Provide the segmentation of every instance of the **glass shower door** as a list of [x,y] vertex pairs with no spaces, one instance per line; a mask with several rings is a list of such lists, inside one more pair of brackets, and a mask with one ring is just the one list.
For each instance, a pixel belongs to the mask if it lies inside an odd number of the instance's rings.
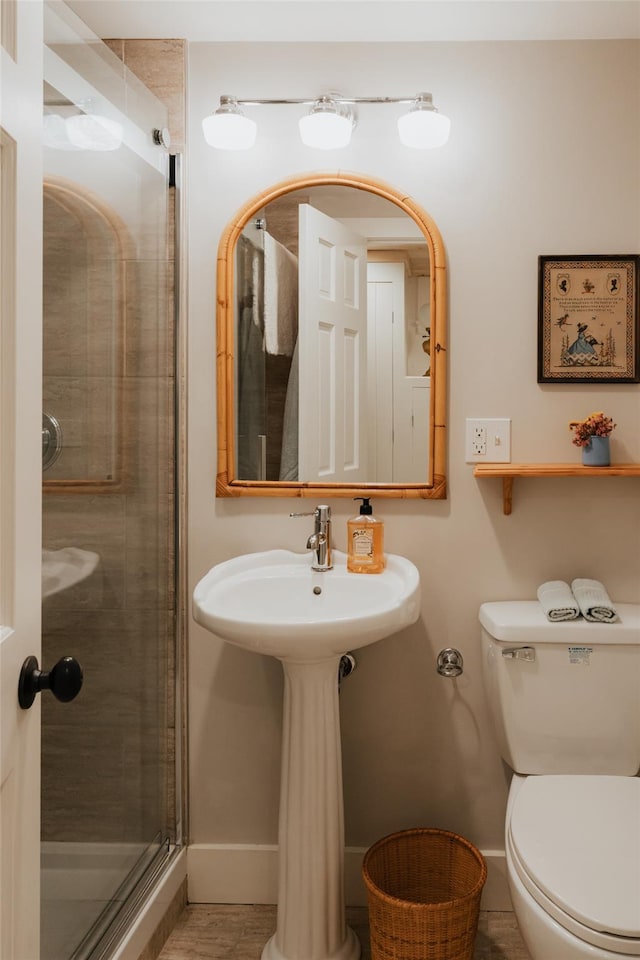
[[175,837],[173,738],[175,603],[174,579],[175,505],[174,461],[173,252],[169,229],[168,155],[152,134],[166,126],[166,110],[102,42],[93,37],[62,2],[45,5],[44,357],[43,362],[43,660],[49,669],[61,656],[74,655],[84,670],[84,683],[78,698],[64,705],[51,696],[42,698],[42,960],[80,960],[101,955],[114,927]]

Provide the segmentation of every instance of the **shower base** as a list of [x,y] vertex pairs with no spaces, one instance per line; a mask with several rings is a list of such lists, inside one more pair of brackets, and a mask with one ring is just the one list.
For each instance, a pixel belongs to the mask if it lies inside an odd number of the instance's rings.
[[148,844],[128,844],[53,842],[42,842],[41,851],[41,960],[84,960],[89,957],[106,929],[122,907],[136,883],[159,849],[156,843],[151,850]]

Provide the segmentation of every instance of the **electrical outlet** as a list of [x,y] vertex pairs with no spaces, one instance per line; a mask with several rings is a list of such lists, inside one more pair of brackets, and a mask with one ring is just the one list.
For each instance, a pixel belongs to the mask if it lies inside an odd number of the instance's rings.
[[471,440],[472,455],[480,457],[486,457],[487,451],[487,430],[484,424],[476,422],[473,428]]
[[511,461],[510,444],[511,436],[511,420],[506,418],[492,419],[466,419],[465,448],[465,462],[472,462],[506,463]]

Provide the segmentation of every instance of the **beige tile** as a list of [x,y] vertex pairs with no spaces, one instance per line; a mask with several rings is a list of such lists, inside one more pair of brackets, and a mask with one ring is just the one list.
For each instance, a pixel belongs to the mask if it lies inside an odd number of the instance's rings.
[[[127,609],[166,609],[170,606],[172,572],[167,547],[166,526],[160,522],[154,524],[145,516],[127,518],[127,538],[124,561],[126,573],[124,603]],[[159,521],[163,519],[163,512],[166,516],[169,511],[162,511],[158,504]]]
[[173,336],[174,309],[173,298],[173,265],[167,261],[157,260],[131,261],[126,264],[126,314],[125,367],[127,376],[160,377],[173,377],[175,364]]
[[104,39],[103,43],[104,42],[109,48],[120,60],[124,60],[124,40],[120,39]]
[[129,479],[127,491],[127,520],[147,516],[150,522],[158,523],[158,509],[163,513],[172,500],[174,483],[174,426],[173,403],[174,381],[167,378],[143,377],[139,378],[127,378],[124,385],[124,457]]
[[43,242],[44,374],[69,376],[117,376],[123,323],[121,249],[120,239],[115,228],[80,189],[76,195],[46,183],[43,196],[44,224]]
[[43,544],[46,549],[55,550],[71,546],[99,554],[98,566],[93,575],[70,590],[53,595],[45,600],[43,608],[43,621],[44,631],[55,627],[56,621],[49,618],[57,611],[85,611],[111,610],[123,606],[124,574],[123,557],[126,540],[126,522],[124,498],[117,496],[66,496],[50,495],[43,499]]
[[180,39],[142,40],[124,40],[124,63],[168,109],[168,122],[172,143],[172,152],[184,151],[185,133],[185,41]]
[[130,39],[111,39],[104,42],[145,85],[167,108],[168,120],[173,152],[183,152],[185,143],[185,91],[186,87],[185,74],[185,41],[181,39],[134,40]]
[[45,479],[49,481],[92,481],[98,484],[118,478],[117,450],[122,428],[119,414],[121,385],[122,381],[114,377],[85,376],[79,377],[45,376],[43,380],[43,407],[46,413],[55,417],[59,424],[62,434],[62,448],[59,458],[47,469]]
[[[205,905],[199,904],[186,907],[159,956],[159,960],[240,960],[259,960],[264,944],[274,931],[276,922],[276,907],[268,905]],[[513,914],[481,912],[474,956],[474,960],[531,960],[524,946]],[[368,914],[366,908],[352,907],[347,909],[347,921],[359,937],[362,947],[362,960],[371,960],[368,932]]]

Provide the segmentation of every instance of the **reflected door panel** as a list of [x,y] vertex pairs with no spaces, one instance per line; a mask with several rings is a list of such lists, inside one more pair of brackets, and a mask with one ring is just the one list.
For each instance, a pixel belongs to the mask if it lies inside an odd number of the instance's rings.
[[[380,482],[393,482],[393,463],[391,454],[393,446],[393,377],[389,358],[392,354],[393,314],[393,285],[385,280],[368,279],[368,404],[370,412],[368,431],[371,469],[370,474]],[[380,265],[369,265],[369,278],[373,269]]]
[[366,244],[362,237],[307,204],[299,204],[299,239],[300,303],[298,361],[304,374],[299,377],[299,475],[303,480],[333,482],[360,482],[367,477],[366,432],[366,385],[364,373],[366,369]]

